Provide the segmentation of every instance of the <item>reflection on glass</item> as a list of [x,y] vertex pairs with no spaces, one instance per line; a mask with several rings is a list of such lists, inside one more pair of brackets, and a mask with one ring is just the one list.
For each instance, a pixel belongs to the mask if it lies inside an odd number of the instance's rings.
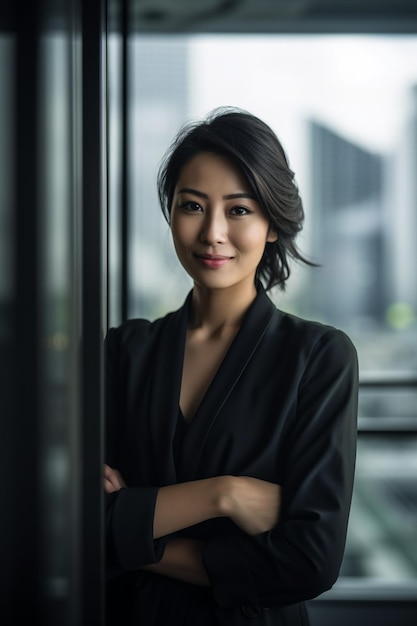
[[[156,171],[162,156],[182,122],[201,117],[216,106],[231,105],[245,108],[266,121],[275,130],[286,148],[304,200],[307,221],[299,243],[302,251],[321,264],[319,269],[295,267],[286,292],[271,294],[278,307],[301,316],[327,322],[347,331],[358,348],[361,372],[417,373],[417,291],[415,283],[417,218],[417,37],[371,36],[142,36],[129,39],[129,131],[130,289],[129,316],[156,317],[182,304],[190,285],[173,252],[168,228],[160,214],[156,191]],[[416,552],[409,546],[416,545],[416,475],[417,441],[369,437],[359,442],[357,477],[348,544],[341,579],[353,577],[391,581],[417,581]],[[416,390],[377,389],[361,391],[360,412],[361,418],[416,418]],[[110,86],[118,80],[110,75]]]
[[41,464],[42,532],[42,578],[41,585],[44,601],[45,623],[58,619],[64,625],[72,619],[70,604],[70,579],[73,574],[73,533],[76,526],[76,514],[74,503],[73,461],[70,450],[74,448],[75,425],[74,412],[77,401],[75,379],[70,367],[75,348],[71,336],[72,325],[76,321],[70,314],[70,300],[72,295],[71,271],[75,267],[70,256],[72,243],[71,202],[71,155],[70,151],[71,131],[70,46],[66,34],[43,34],[40,43],[40,109],[39,125],[41,149],[39,166],[40,176],[40,205],[43,209],[42,218],[41,270],[42,280],[42,344],[41,401],[42,425],[39,440]]
[[122,60],[122,40],[119,34],[109,33],[107,40],[108,58],[108,70],[113,78],[107,104],[108,110],[108,167],[109,173],[108,196],[108,235],[109,239],[108,258],[108,272],[109,326],[115,326],[121,323],[121,312],[120,308],[121,294],[121,250],[116,246],[121,237],[121,214],[122,208],[121,179],[122,155],[121,151],[122,145],[122,74],[119,70]]

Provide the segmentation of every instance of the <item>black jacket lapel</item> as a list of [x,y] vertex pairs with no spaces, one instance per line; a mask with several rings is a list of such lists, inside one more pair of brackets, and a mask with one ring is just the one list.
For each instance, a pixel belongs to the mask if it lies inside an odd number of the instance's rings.
[[171,484],[177,482],[172,445],[178,418],[181,381],[185,341],[191,297],[191,292],[182,307],[167,317],[154,323],[158,326],[153,347],[154,353],[151,376],[151,389],[148,409],[147,411],[152,444],[152,454],[160,485]]
[[192,480],[196,477],[203,448],[213,425],[218,418],[224,405],[248,364],[267,330],[276,309],[260,285],[257,297],[247,313],[240,329],[215,376],[190,426],[183,448],[184,455],[183,464],[184,475],[182,480]]

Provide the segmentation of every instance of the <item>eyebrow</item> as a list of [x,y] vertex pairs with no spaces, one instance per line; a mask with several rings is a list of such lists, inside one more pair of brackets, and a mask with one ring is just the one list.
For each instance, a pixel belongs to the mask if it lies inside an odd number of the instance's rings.
[[[222,197],[224,200],[246,198],[256,201],[255,195],[245,192],[237,192],[239,193],[228,194]],[[191,188],[186,187],[181,189],[176,193],[189,193],[208,200],[208,195],[198,190]]]

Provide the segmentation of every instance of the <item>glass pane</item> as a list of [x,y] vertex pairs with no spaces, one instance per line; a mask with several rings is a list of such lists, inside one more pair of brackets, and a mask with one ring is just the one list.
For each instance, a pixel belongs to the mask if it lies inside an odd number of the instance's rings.
[[120,69],[122,61],[122,37],[115,33],[110,33],[107,38],[108,63],[107,67],[111,86],[107,103],[108,113],[108,235],[109,242],[108,249],[108,297],[109,305],[108,318],[109,326],[115,326],[121,323],[121,263],[121,251],[118,244],[121,239],[121,223],[122,201],[121,184],[122,150],[122,73]]
[[417,436],[411,437],[397,436],[393,439],[380,436],[359,439],[355,486],[346,551],[341,576],[346,579],[365,579],[374,584],[379,583],[394,590],[400,588],[403,584],[413,580],[417,583],[417,483],[415,479],[417,475]]
[[71,135],[72,131],[71,46],[68,34],[58,32],[43,35],[40,40],[40,112],[39,127],[42,149],[39,156],[40,192],[39,204],[42,208],[41,237],[42,343],[41,400],[42,423],[39,438],[41,467],[42,535],[42,589],[46,624],[57,620],[63,625],[72,623],[71,580],[75,570],[74,533],[77,526],[77,512],[75,507],[76,461],[72,456],[75,452],[78,405],[75,365],[75,357],[79,349],[72,331],[78,320],[73,299],[74,261],[71,250],[75,251],[73,237],[73,216]]
[[381,387],[383,388],[362,388],[359,397],[359,419],[364,418],[394,418],[399,420],[403,418],[413,420],[417,429],[417,389],[413,388],[397,389]]
[[130,46],[129,87],[130,106],[129,133],[129,204],[130,208],[129,223],[129,316],[156,317],[181,304],[191,284],[178,262],[171,244],[169,230],[158,207],[156,181],[158,164],[179,127],[189,117],[190,75],[190,41],[180,38],[132,37]]
[[417,294],[414,277],[417,253],[414,241],[417,225],[415,172],[417,167],[417,36],[223,36],[147,36],[130,37],[130,109],[129,126],[130,156],[129,186],[130,208],[130,316],[141,315],[153,317],[180,304],[190,286],[172,251],[169,231],[159,213],[155,181],[158,164],[182,122],[201,117],[216,106],[233,105],[248,109],[271,125],[284,144],[304,201],[307,222],[299,242],[303,251],[323,266],[317,270],[295,266],[285,294],[278,292],[271,294],[279,307],[297,314],[327,322],[347,330],[359,349],[362,370],[417,370],[416,329]]
[[[191,285],[173,253],[169,230],[160,213],[156,190],[157,165],[181,125],[192,119],[198,119],[217,106],[232,105],[247,109],[267,122],[282,140],[300,188],[307,216],[299,243],[303,252],[322,266],[316,270],[295,265],[285,293],[277,291],[271,294],[278,307],[301,316],[329,323],[345,330],[358,348],[361,375],[414,378],[417,372],[417,291],[415,282],[417,217],[417,36],[311,36],[143,36],[131,37],[129,45],[129,202],[130,218],[129,265],[130,271],[129,316],[156,317],[181,305]],[[364,581],[406,586],[407,579],[415,592],[417,584],[416,555],[410,545],[416,545],[415,514],[416,438],[374,436],[359,440],[357,477],[348,544],[341,582]],[[385,427],[394,430],[416,420],[417,392],[412,389],[377,388],[362,389],[360,400],[360,420],[385,420]]]

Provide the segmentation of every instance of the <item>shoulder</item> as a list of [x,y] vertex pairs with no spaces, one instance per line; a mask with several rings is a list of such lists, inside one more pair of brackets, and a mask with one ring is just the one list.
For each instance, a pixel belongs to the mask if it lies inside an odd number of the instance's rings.
[[314,357],[319,354],[334,355],[343,359],[357,360],[357,351],[351,339],[345,331],[330,325],[316,321],[302,318],[275,308],[273,319],[273,323],[274,333],[291,346],[293,350],[303,353],[307,360]]
[[250,320],[250,325],[259,326],[262,320],[266,321],[265,332],[263,339],[263,346],[271,355],[276,354],[277,358],[287,358],[296,359],[306,364],[314,355],[326,353],[334,353],[340,355],[342,359],[350,359],[354,361],[358,358],[355,347],[349,336],[342,330],[319,321],[303,318],[279,309],[264,289],[260,285]]
[[151,323],[149,320],[137,318],[138,319],[130,319],[118,326],[109,328],[107,333],[106,340],[107,343],[118,343],[120,346],[127,345],[138,340],[140,340],[148,335],[150,331]]
[[120,325],[116,327],[112,327],[108,330],[105,341],[108,353],[116,351],[123,353],[135,352],[138,348],[142,347],[156,335],[160,329],[164,327],[173,314],[169,312],[165,317],[152,321],[141,318],[131,318]]
[[276,308],[276,315],[287,331],[298,335],[305,339],[314,342],[324,339],[353,343],[345,331],[328,324],[317,321],[299,317]]
[[[346,332],[333,326],[315,321],[302,318],[277,310],[273,317],[274,323],[274,329],[270,344],[275,346],[275,359],[284,361],[286,369],[298,381],[299,391],[305,398],[327,393],[330,388],[336,389],[342,394],[357,394],[359,375],[359,367],[357,351],[352,341]],[[307,390],[310,395],[306,396]]]

